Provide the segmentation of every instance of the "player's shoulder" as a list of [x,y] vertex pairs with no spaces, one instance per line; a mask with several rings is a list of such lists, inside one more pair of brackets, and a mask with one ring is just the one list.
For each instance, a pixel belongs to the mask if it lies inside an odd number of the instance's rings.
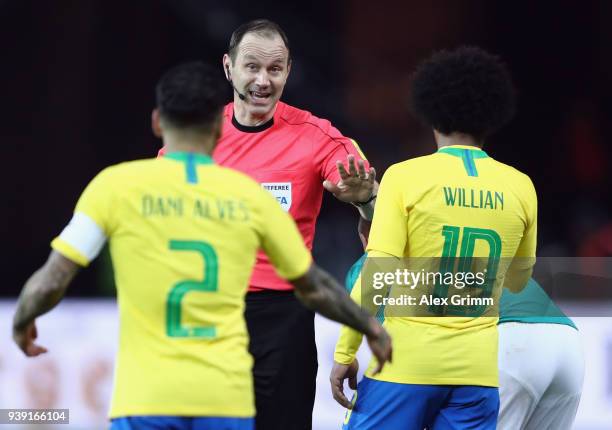
[[[159,171],[165,165],[170,165],[167,158],[156,158],[144,159],[122,162],[105,168],[100,174],[107,177],[118,178],[125,178],[126,176],[145,175],[149,172],[155,173],[155,177],[159,177]],[[249,187],[259,187],[256,181],[246,174],[232,168],[219,165],[215,163],[211,163],[207,165],[214,170],[213,177],[220,182],[224,182],[231,181],[233,185]]]
[[425,186],[429,186],[436,182],[431,179],[439,174],[440,170],[440,162],[439,153],[435,153],[416,157],[401,161],[391,165],[387,168],[383,176],[383,181],[388,184],[395,183],[398,187],[403,188],[405,183],[412,183],[412,190]]
[[[115,195],[124,195],[132,190],[134,184],[142,183],[142,178],[147,176],[144,170],[146,166],[154,164],[156,159],[152,158],[147,160],[139,160],[123,162],[106,167],[97,173],[89,182],[87,186],[87,191],[89,195],[108,195],[109,193]],[[148,177],[160,177],[159,173],[152,170]]]
[[513,183],[521,186],[525,188],[529,191],[534,190],[534,186],[532,181],[530,177],[525,173],[521,171],[515,167],[505,163],[499,161],[489,157],[491,163],[493,163],[494,167],[506,180],[506,182]]
[[144,171],[154,169],[159,159],[157,158],[150,158],[146,159],[141,159],[121,162],[104,168],[96,177],[101,178],[106,181],[115,181],[122,180],[128,177],[136,175],[141,175]]
[[248,200],[260,200],[262,196],[265,197],[269,195],[256,180],[244,173],[232,168],[213,164],[215,181],[231,188],[232,192],[240,195]]
[[248,187],[255,187],[260,188],[259,184],[251,177],[244,173],[233,168],[224,166],[217,164],[211,165],[215,170],[214,175],[221,181],[232,181],[233,184]]
[[280,101],[277,109],[279,109],[279,113],[278,117],[283,126],[289,129],[294,129],[300,133],[304,133],[324,139],[334,139],[344,137],[332,124],[329,120],[322,118],[316,116],[309,111],[292,106]]
[[435,154],[430,154],[409,159],[393,164],[389,167],[385,173],[385,175],[396,176],[400,175],[403,176],[407,176],[417,175],[421,170],[429,171],[431,165],[431,169],[436,162]]
[[519,179],[523,181],[527,181],[532,182],[528,175],[517,168],[508,164],[502,162],[498,160],[491,158],[491,162],[495,164],[496,169],[498,169],[505,174]]

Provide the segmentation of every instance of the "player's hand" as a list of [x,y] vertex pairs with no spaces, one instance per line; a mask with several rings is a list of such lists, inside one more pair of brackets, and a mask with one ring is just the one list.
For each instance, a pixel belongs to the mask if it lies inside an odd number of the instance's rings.
[[330,381],[333,398],[342,406],[348,409],[352,409],[353,405],[346,397],[343,390],[344,386],[344,380],[348,379],[349,388],[353,390],[357,390],[357,376],[359,364],[356,358],[351,364],[347,365],[334,362],[330,376]]
[[385,363],[392,361],[392,343],[391,338],[386,331],[376,320],[372,319],[372,332],[367,337],[367,341],[370,348],[377,361],[377,365],[371,374],[374,375],[380,373],[383,368]]
[[37,337],[37,330],[34,320],[23,328],[13,328],[13,339],[17,345],[24,353],[27,357],[34,357],[47,352],[47,349],[34,343],[34,341]]
[[373,195],[375,191],[375,183],[376,173],[374,168],[370,167],[369,171],[366,172],[364,161],[359,159],[356,166],[354,155],[347,155],[348,173],[343,163],[339,159],[336,163],[341,179],[336,185],[327,180],[323,182],[323,187],[341,201],[349,203],[362,203],[368,201]]

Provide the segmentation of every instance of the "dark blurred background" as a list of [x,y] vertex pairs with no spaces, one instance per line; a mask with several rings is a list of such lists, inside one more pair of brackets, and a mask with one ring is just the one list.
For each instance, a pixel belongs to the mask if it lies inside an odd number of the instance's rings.
[[[517,118],[490,140],[484,149],[496,159],[514,166],[531,176],[539,194],[539,254],[545,256],[612,256],[611,167],[609,116],[612,94],[612,1],[507,2],[479,1],[315,1],[295,3],[285,1],[173,0],[122,1],[110,0],[0,0],[0,137],[2,142],[3,228],[3,296],[15,296],[30,273],[42,264],[49,251],[49,242],[67,223],[80,192],[90,179],[105,166],[126,160],[155,156],[161,143],[150,133],[150,114],[154,102],[153,85],[164,70],[182,61],[200,59],[219,65],[232,31],[241,23],[261,16],[276,21],[286,30],[292,45],[293,67],[283,100],[332,121],[344,134],[356,139],[381,176],[391,163],[435,151],[432,133],[417,123],[408,111],[409,78],[417,63],[438,49],[474,43],[503,57],[513,74],[520,98]],[[326,196],[317,229],[314,258],[340,278],[361,252],[356,232],[357,211]],[[107,254],[103,255],[90,269],[81,273],[71,288],[71,296],[114,295]]]

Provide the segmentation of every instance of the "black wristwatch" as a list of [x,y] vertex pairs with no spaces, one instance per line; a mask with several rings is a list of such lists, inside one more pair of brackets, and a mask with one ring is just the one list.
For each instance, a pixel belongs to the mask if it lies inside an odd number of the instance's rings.
[[362,207],[367,205],[373,201],[377,196],[376,194],[372,194],[372,196],[367,200],[363,202],[352,202],[353,205],[357,207]]

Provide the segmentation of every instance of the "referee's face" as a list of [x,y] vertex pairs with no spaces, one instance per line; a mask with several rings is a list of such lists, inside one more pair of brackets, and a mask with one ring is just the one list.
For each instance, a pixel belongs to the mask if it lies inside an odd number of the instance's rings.
[[237,49],[236,59],[234,63],[229,62],[231,71],[232,82],[238,91],[245,96],[245,101],[235,96],[235,102],[243,104],[246,110],[253,116],[266,116],[272,114],[275,106],[281,96],[290,71],[289,53],[281,37],[277,35],[270,37],[261,36],[254,33],[249,33],[244,36]]

